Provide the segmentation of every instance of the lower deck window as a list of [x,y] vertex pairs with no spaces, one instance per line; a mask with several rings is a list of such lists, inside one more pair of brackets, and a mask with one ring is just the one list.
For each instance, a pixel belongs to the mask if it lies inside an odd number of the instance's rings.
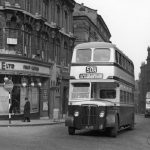
[[105,89],[107,90],[103,89],[105,90],[100,90],[100,98],[108,98],[109,99],[116,98],[116,91],[112,89]]
[[87,98],[89,98],[89,92],[90,88],[89,90],[90,84],[88,83],[75,83],[73,84],[72,85],[72,96],[70,96],[74,99]]

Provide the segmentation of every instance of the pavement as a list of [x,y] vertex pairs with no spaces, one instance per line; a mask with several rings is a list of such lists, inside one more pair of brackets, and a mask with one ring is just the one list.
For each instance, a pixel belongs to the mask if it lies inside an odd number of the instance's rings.
[[[18,127],[21,126],[19,127],[23,126],[21,127],[26,126],[37,126],[50,125],[54,125],[58,124],[65,123],[65,119],[51,119],[48,117],[42,117],[39,119],[34,119],[32,120],[31,118],[31,122],[24,122],[21,120],[10,120],[12,121],[6,120],[0,120],[0,127],[16,127],[14,126]],[[140,118],[144,116],[143,114],[136,114],[135,117],[135,123],[137,123],[139,119]]]
[[63,123],[65,122],[65,119],[57,119],[53,120],[55,119],[43,118],[39,118],[41,119],[34,119],[29,122],[24,122],[21,120],[10,120],[12,121],[6,120],[0,120],[0,127],[17,127],[21,126],[19,127],[23,126],[21,127],[26,126],[38,126],[49,125],[53,125]]

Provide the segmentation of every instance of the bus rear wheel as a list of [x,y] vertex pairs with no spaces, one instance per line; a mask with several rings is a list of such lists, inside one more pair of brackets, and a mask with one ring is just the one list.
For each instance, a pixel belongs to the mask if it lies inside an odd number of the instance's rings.
[[74,135],[75,133],[75,128],[73,127],[68,127],[68,131],[69,135]]
[[117,115],[115,118],[115,126],[114,127],[110,129],[110,136],[112,137],[116,137],[118,135],[119,123]]

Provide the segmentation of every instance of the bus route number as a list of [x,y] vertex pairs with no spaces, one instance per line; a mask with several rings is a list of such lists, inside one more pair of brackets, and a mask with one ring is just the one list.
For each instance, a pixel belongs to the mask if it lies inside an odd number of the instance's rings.
[[97,67],[95,66],[87,66],[86,69],[86,73],[96,73],[97,71]]

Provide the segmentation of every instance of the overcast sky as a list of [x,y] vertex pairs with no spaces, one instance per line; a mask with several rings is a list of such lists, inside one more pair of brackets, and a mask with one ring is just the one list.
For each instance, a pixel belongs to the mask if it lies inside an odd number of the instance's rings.
[[147,54],[147,47],[150,46],[150,0],[75,0],[78,4],[84,3],[84,5],[90,8],[97,10],[99,15],[101,15],[105,22],[112,36],[110,40],[130,58],[134,62],[135,70],[135,77],[137,80],[140,72],[140,67],[142,62],[146,62]]

